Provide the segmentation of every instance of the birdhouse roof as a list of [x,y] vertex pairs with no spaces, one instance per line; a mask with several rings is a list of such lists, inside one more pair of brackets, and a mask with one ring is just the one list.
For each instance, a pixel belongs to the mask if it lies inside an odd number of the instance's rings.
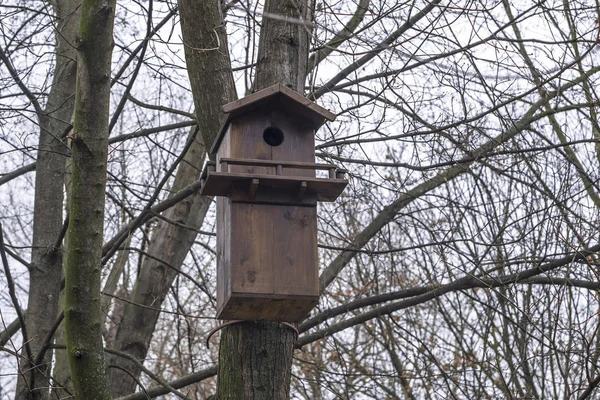
[[326,120],[332,121],[336,118],[334,114],[298,93],[287,87],[280,84],[276,84],[240,99],[226,104],[222,108],[227,116],[210,150],[211,154],[217,151],[228,126],[232,120],[240,116],[258,108],[269,102],[279,105],[292,114],[300,115],[308,120],[315,130],[319,128]]

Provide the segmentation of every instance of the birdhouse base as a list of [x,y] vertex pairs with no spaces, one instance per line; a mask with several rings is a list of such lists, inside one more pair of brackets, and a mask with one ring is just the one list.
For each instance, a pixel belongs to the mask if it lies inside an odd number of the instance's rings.
[[290,322],[301,322],[310,312],[315,307],[319,300],[319,296],[271,296],[242,293],[232,293],[217,312],[217,318],[227,320],[235,320],[239,319],[248,320],[260,320]]

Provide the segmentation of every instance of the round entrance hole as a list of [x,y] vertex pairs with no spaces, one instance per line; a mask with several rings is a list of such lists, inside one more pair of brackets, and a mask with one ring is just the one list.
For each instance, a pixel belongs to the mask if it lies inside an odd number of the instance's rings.
[[278,146],[282,144],[284,139],[284,135],[281,129],[274,127],[269,127],[264,130],[263,135],[263,139],[268,145],[273,146]]

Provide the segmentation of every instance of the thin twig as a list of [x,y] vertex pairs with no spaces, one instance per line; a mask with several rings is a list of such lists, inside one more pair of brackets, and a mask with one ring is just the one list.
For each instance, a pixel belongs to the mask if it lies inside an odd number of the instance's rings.
[[23,82],[18,75],[12,64],[5,53],[1,47],[0,49],[0,58],[9,72],[11,76],[15,82],[19,87],[23,93],[29,100],[33,106],[38,117],[39,123],[41,118],[44,114],[44,111],[40,105],[36,98]]
[[26,328],[25,319],[18,301],[15,290],[14,283],[9,267],[4,244],[2,224],[0,222],[0,256],[4,269],[7,281],[10,296],[16,311],[20,323],[23,342],[30,364],[33,359]]
[[[153,204],[157,199],[164,186],[171,177],[176,168],[184,158],[187,152],[194,142],[199,130],[198,126],[196,126],[193,133],[189,138],[178,158],[177,158],[166,172],[163,178],[156,188],[153,194],[147,203],[143,211],[133,222],[133,223],[141,225],[146,217],[147,213],[151,212]],[[117,236],[115,242],[111,247],[103,249],[103,255],[102,264],[105,264],[119,248],[121,245],[131,233],[130,231],[123,231],[122,229],[120,236]]]
[[[133,356],[127,353],[107,348],[103,348],[104,352],[116,355],[125,358],[133,363],[152,379],[167,389],[172,393],[183,399],[188,399],[188,397],[183,394],[163,379],[153,373],[145,367],[143,365],[140,361]],[[61,344],[48,346],[55,349],[66,349],[66,346]],[[112,365],[111,364],[110,368],[116,368],[122,370],[127,373],[131,375],[128,371],[118,366]],[[132,376],[140,386],[145,393],[144,387],[141,384],[136,378]]]

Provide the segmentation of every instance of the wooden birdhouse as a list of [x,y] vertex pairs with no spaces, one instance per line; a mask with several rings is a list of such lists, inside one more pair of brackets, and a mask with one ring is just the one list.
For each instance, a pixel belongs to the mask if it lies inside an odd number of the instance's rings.
[[318,201],[333,201],[341,194],[348,182],[344,176],[345,171],[337,169],[335,165],[315,163],[315,132],[324,122],[336,118],[333,114],[285,86],[276,85],[225,105],[223,109],[228,115],[210,151],[216,156],[216,162],[208,163],[202,174],[201,194],[218,196],[217,205],[217,317],[221,319],[264,320],[293,322],[302,320],[319,301],[316,205]]

